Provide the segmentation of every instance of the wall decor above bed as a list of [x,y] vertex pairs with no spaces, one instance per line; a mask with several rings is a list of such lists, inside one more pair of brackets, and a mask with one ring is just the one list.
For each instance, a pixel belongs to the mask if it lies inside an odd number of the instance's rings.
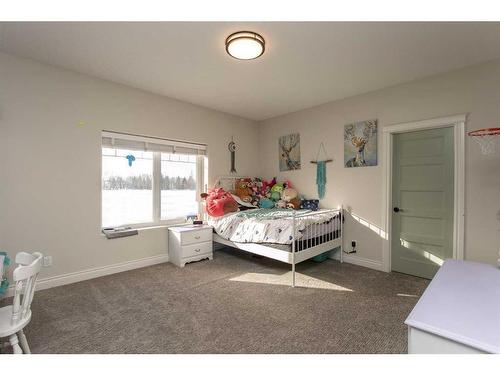
[[297,170],[301,168],[300,143],[300,134],[298,133],[291,134],[279,137],[279,167],[281,171]]
[[[316,183],[318,187],[318,198],[323,199],[325,195],[326,181],[326,163],[329,163],[333,161],[333,159],[329,159],[326,152],[323,141],[321,142],[317,153],[316,160],[310,162],[317,165],[317,172]],[[325,157],[323,161],[319,159],[321,151],[323,151]]]
[[345,125],[344,132],[344,159],[345,167],[350,168],[354,167],[375,166],[377,165],[377,120],[366,120]]
[[237,173],[235,166],[235,157],[236,145],[233,139],[233,137],[231,137],[231,140],[228,145],[229,152],[230,150],[231,166],[230,173]]

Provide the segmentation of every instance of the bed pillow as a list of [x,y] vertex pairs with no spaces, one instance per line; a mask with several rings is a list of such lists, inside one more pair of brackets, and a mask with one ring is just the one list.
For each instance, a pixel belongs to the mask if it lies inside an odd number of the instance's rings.
[[240,207],[251,208],[257,208],[257,207],[248,202],[246,202],[241,199],[237,195],[233,194],[231,194],[234,199],[238,204]]
[[301,205],[300,208],[304,209],[308,209],[313,211],[317,211],[319,208],[319,200],[317,199],[304,199],[301,201]]

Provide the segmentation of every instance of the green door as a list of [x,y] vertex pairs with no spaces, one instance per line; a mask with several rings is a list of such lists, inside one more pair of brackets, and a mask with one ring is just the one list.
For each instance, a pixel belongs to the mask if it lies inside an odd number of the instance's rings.
[[441,128],[393,135],[393,166],[392,193],[393,199],[391,251],[391,270],[431,279],[445,259],[453,257],[454,180],[454,137],[453,128]]

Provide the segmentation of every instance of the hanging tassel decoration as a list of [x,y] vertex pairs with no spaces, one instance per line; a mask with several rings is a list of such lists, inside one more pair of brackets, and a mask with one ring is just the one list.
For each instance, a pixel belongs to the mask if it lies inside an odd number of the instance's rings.
[[[328,158],[323,142],[321,142],[317,152],[316,160],[310,162],[317,165],[317,170],[316,183],[318,187],[318,195],[320,199],[324,198],[325,194],[326,186],[326,164],[334,160]],[[325,158],[324,160],[319,160],[320,154],[323,151]]]
[[316,181],[318,188],[318,196],[320,199],[324,198],[325,194],[326,180],[326,161],[317,161],[317,176]]

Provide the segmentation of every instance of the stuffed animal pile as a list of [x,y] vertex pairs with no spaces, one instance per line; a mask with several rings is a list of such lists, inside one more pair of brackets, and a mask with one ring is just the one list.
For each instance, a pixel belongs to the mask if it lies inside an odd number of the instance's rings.
[[[209,215],[213,217],[219,217],[231,212],[237,212],[240,208],[243,202],[251,208],[259,207],[262,208],[304,209],[309,209],[315,211],[319,209],[319,200],[315,199],[307,200],[300,197],[289,181],[278,183],[274,177],[271,181],[266,181],[259,178],[244,178],[235,181],[235,187],[234,196],[230,193],[221,188],[209,189],[208,193],[202,193],[201,196],[206,202],[206,210]],[[241,209],[246,208],[242,206]]]
[[249,177],[244,179],[240,179],[235,182],[235,195],[239,197],[242,201],[249,203],[257,207],[264,208],[280,208],[299,209],[301,205],[301,201],[296,190],[292,186],[289,180],[282,183],[277,183],[276,177],[269,181],[266,181],[259,178],[250,179]]

